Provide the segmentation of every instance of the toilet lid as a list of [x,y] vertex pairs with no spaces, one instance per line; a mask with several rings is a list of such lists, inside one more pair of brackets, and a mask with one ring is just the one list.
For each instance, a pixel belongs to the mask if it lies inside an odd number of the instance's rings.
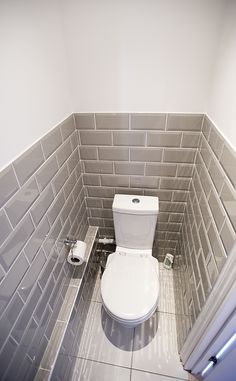
[[133,320],[141,318],[150,312],[157,302],[159,290],[158,267],[158,261],[153,257],[149,255],[120,253],[114,253],[109,256],[108,263],[101,280],[101,293],[104,304],[112,314],[122,319],[129,320]]

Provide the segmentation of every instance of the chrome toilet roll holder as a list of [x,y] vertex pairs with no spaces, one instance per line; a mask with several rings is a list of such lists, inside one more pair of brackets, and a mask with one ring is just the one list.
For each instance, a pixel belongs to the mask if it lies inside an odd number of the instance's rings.
[[70,239],[68,236],[63,242],[67,248],[68,247],[70,250],[76,245],[77,241],[76,239]]

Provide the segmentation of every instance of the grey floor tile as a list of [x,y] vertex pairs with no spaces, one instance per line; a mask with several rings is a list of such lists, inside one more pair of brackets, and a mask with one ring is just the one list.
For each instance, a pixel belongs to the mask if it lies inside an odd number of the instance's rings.
[[130,381],[130,369],[107,364],[75,357],[62,355],[59,355],[56,365],[51,378],[51,381],[62,381],[66,380],[75,381]]
[[76,362],[73,374],[71,378],[71,381],[101,381],[130,381],[130,369],[107,364],[78,358]]
[[187,373],[184,371],[180,362],[177,346],[177,340],[175,316],[176,315],[164,313],[155,313],[150,319],[135,329],[132,368],[133,368],[172,377],[177,377],[187,379]]
[[80,345],[77,356],[92,360],[100,361],[108,363],[127,367],[131,366],[133,339],[133,329],[124,328],[109,317],[104,310],[101,303],[91,302],[86,321],[84,327]]
[[163,312],[175,314],[175,306],[174,291],[174,287],[173,270],[167,270],[169,269],[162,268],[159,272],[159,294],[158,311]]
[[174,381],[181,380],[181,379],[174,377],[176,378],[172,378],[157,374],[140,371],[134,370],[132,370],[131,377],[131,381]]

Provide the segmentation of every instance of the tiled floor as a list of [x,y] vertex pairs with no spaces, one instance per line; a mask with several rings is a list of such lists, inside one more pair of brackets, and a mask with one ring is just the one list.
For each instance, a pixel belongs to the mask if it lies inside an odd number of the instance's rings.
[[[159,309],[148,321],[134,329],[124,328],[114,321],[107,315],[102,306],[100,294],[100,274],[98,274],[93,294],[89,301],[84,301],[88,308],[85,322],[82,331],[79,347],[75,346],[69,351],[59,355],[59,361],[57,361],[57,369],[52,380],[85,381],[161,381],[188,380],[188,374],[184,371],[180,362],[177,347],[177,341],[175,317],[175,310],[173,280],[173,270],[167,270],[160,266],[160,292]],[[67,367],[67,373],[64,372]]]

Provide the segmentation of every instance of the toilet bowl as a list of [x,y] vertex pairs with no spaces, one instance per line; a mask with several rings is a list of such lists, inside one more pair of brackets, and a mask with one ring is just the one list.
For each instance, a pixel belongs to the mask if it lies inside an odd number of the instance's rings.
[[108,257],[107,265],[101,280],[101,293],[103,305],[108,315],[123,326],[132,328],[142,323],[151,317],[157,308],[159,291],[159,270],[158,261],[146,250],[134,251],[118,247],[115,252]]
[[101,280],[101,295],[104,308],[109,315],[116,321],[126,327],[135,327],[150,318],[157,308],[159,289],[159,267],[157,259],[152,256],[152,249],[159,207],[158,198],[149,196],[115,195],[112,208],[113,214],[117,247],[115,252],[109,255],[106,267]]

